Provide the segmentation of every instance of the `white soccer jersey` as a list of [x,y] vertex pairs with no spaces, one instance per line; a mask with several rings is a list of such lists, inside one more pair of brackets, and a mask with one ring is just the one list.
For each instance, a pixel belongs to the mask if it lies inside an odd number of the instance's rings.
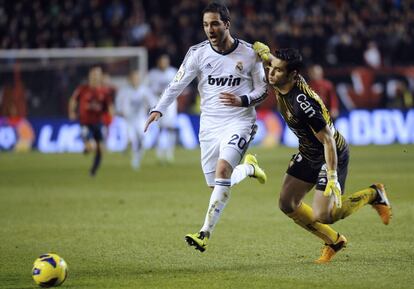
[[[147,78],[147,82],[148,86],[156,96],[160,97],[169,84],[174,78],[177,72],[177,68],[171,66],[163,70],[158,68],[154,68],[149,71]],[[162,117],[159,121],[159,125],[164,128],[175,128],[177,124],[177,117],[178,103],[175,99],[164,112]]]
[[[219,129],[225,125],[241,122],[253,123],[256,117],[254,108],[253,106],[263,100],[265,96],[266,86],[264,72],[262,66],[253,49],[251,44],[241,40],[235,39],[235,43],[233,49],[222,54],[214,50],[207,40],[191,47],[188,52],[174,79],[165,90],[159,102],[154,110],[164,113],[169,105],[178,97],[186,86],[190,84],[193,79],[197,77],[198,81],[198,90],[201,97],[201,109],[200,132],[206,129],[210,130]],[[219,97],[222,92],[232,93],[238,96],[246,95],[248,100],[249,107],[236,107],[226,106],[221,103]]]
[[147,84],[154,94],[158,96],[161,96],[164,91],[167,87],[169,83],[173,80],[177,72],[177,69],[171,66],[166,69],[162,70],[158,68],[154,68],[149,71],[147,78]]
[[138,120],[145,119],[147,115],[150,108],[154,106],[157,102],[157,97],[145,85],[141,85],[137,88],[136,88],[129,85],[123,88],[118,92],[115,102],[116,111],[125,117],[127,121],[132,121]]

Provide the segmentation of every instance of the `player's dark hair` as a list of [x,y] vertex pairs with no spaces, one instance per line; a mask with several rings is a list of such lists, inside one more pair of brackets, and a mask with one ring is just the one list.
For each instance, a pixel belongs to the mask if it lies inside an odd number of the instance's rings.
[[224,22],[230,22],[231,18],[230,17],[230,13],[228,9],[225,5],[216,2],[212,2],[205,7],[202,13],[202,15],[209,12],[213,13],[217,13],[220,14],[220,19]]
[[302,56],[298,50],[293,48],[285,48],[281,49],[277,49],[275,52],[275,57],[287,62],[286,68],[288,73],[289,73],[295,70],[296,70],[298,73],[303,66],[303,60]]

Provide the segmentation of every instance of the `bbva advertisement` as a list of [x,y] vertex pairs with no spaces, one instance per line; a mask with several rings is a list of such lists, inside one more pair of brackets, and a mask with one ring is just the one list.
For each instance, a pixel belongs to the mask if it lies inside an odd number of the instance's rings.
[[[72,122],[66,119],[43,118],[39,119],[9,118],[0,118],[0,151],[21,151],[36,150],[43,153],[79,153],[83,151],[83,143],[81,137],[81,126],[76,122]],[[414,144],[414,109],[406,111],[385,109],[378,110],[355,110],[340,116],[335,122],[335,126],[344,136],[351,145],[387,145],[396,143],[403,144]],[[277,113],[272,111],[259,111],[257,123],[259,128],[252,145],[271,147],[281,144],[292,147],[299,145],[297,139]],[[199,115],[179,114],[177,121],[177,138],[178,144],[187,149],[194,149],[198,148]],[[129,144],[126,120],[116,116],[107,130],[105,142],[108,151],[119,152],[126,150]],[[144,144],[146,148],[151,148],[159,141],[163,142],[164,134],[154,124],[144,136]]]

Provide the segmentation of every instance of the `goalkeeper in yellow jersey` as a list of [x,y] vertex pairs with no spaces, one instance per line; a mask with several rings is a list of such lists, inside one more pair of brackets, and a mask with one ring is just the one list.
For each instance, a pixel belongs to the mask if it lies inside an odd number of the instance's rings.
[[[279,205],[281,210],[296,223],[321,239],[325,243],[320,258],[315,261],[319,263],[327,263],[333,258],[335,254],[346,246],[347,240],[344,235],[340,234],[327,225],[347,217],[366,204],[371,205],[378,213],[383,223],[387,225],[391,217],[391,207],[383,184],[374,184],[355,193],[342,196],[344,192],[349,158],[349,150],[348,145],[343,137],[335,128],[325,106],[317,94],[309,87],[304,79],[299,73],[302,63],[302,56],[297,50],[290,48],[277,50],[273,56],[270,52],[269,47],[262,43],[256,42],[253,47],[255,51],[262,60],[266,73],[268,83],[273,87],[278,101],[278,109],[289,127],[299,139],[299,151],[292,158],[285,175],[280,193]],[[303,202],[303,197],[316,186],[312,207]]]

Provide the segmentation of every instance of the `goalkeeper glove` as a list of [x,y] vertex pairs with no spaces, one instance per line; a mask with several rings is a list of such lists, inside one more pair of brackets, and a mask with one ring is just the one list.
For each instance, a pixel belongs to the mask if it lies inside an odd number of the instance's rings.
[[333,192],[334,197],[334,201],[336,205],[337,208],[341,208],[342,206],[341,193],[341,189],[340,185],[338,181],[337,174],[336,170],[329,170],[327,174],[328,183],[327,184],[325,190],[323,194],[325,197],[329,197]]
[[270,48],[266,45],[263,43],[257,41],[253,44],[253,48],[254,50],[259,56],[263,61],[268,62],[270,57]]

